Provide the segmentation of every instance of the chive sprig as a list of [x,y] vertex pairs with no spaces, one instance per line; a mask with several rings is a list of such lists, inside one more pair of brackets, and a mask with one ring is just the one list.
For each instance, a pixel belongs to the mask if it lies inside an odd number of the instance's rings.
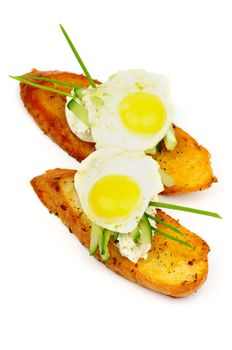
[[149,206],[153,206],[157,208],[163,208],[176,210],[180,211],[189,212],[197,214],[209,216],[222,219],[222,217],[217,213],[209,211],[188,207],[178,205],[170,204],[171,203],[157,202],[151,201],[149,204]]
[[96,83],[95,85],[94,81],[91,76],[84,63],[76,49],[69,36],[64,28],[60,23],[59,25],[60,27],[62,32],[64,35],[69,45],[77,60],[82,69],[88,80],[90,84],[93,88],[96,88]]
[[68,92],[60,90],[54,88],[39,84],[33,82],[23,76],[9,76],[12,78],[26,84],[43,90],[48,91],[55,93],[57,93],[61,95],[73,97],[72,96],[70,92]]

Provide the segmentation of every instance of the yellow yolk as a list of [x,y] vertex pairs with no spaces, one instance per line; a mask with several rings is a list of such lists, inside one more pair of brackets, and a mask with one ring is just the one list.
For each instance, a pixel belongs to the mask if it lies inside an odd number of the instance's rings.
[[128,129],[137,133],[147,134],[148,133],[156,133],[160,131],[164,125],[166,121],[166,110],[164,104],[158,96],[149,93],[141,92],[136,92],[128,95],[124,98],[122,100],[119,107],[119,114],[123,123]]
[[99,217],[103,218],[107,218],[111,219],[130,215],[133,210],[137,204],[140,198],[141,192],[139,187],[137,183],[132,179],[128,176],[120,175],[108,175],[103,177],[96,182],[92,188],[89,193],[88,200],[89,205],[94,214]]

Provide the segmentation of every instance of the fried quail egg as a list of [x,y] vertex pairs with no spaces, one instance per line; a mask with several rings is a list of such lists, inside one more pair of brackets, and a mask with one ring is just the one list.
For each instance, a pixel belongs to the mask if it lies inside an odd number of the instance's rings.
[[157,194],[163,190],[163,185],[160,178],[158,163],[149,156],[140,151],[128,151],[118,148],[103,148],[94,152],[82,162],[78,171],[75,176],[74,184],[81,203],[82,208],[89,219],[98,225],[104,228],[121,233],[128,233],[135,229],[142,216],[146,210],[151,199]]
[[110,77],[108,81],[98,86],[94,89],[90,88],[83,98],[83,103],[88,112],[88,116],[91,127],[92,138],[96,143],[96,148],[112,146],[118,146],[128,150],[132,150],[145,151],[153,148],[166,134],[172,122],[172,105],[169,95],[169,85],[166,77],[141,70],[129,70],[119,72]]

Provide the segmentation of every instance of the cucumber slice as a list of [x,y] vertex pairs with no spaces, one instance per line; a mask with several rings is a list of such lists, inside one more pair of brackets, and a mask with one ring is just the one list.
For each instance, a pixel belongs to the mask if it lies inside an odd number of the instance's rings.
[[164,142],[167,149],[168,150],[174,150],[175,146],[176,146],[177,142],[174,129],[172,123],[168,130],[164,138]]
[[86,93],[88,89],[86,88],[79,88],[77,87],[73,89],[76,97],[79,97],[77,98],[82,99],[83,97]]
[[85,124],[89,127],[88,115],[88,111],[80,104],[73,99],[72,99],[68,102],[67,107],[71,112],[72,112]]
[[118,240],[119,232],[114,232],[114,239],[116,242],[117,238]]
[[110,257],[109,251],[108,248],[108,244],[111,234],[112,236],[112,231],[108,230],[109,229],[104,229],[104,230],[101,236],[100,241],[100,253],[101,257],[104,262],[108,260]]
[[94,223],[92,223],[91,233],[90,246],[90,255],[94,255],[96,253],[99,241],[101,236],[103,232],[103,228],[99,226]]
[[135,244],[137,244],[140,237],[140,233],[138,225],[131,233],[131,237]]
[[161,180],[163,184],[164,185],[168,187],[170,187],[174,185],[175,183],[174,179],[164,171],[161,169],[159,169],[160,177],[161,175]]
[[145,214],[144,214],[139,223],[140,235],[141,241],[142,243],[146,243],[151,244],[152,242],[152,229],[148,219]]

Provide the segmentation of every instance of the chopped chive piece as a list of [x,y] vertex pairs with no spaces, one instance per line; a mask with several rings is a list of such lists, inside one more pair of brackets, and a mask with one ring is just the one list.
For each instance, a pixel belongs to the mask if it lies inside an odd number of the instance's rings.
[[222,218],[218,213],[202,210],[188,207],[176,205],[171,204],[167,203],[159,202],[153,202],[153,201],[149,203],[149,206],[153,206],[157,208],[164,208],[176,210],[182,211],[189,212],[197,214],[209,216],[217,218]]
[[140,233],[138,225],[131,233],[131,237],[134,243],[137,244],[140,237]]
[[144,214],[141,219],[139,223],[140,235],[142,243],[146,243],[151,244],[152,242],[152,231],[151,226],[149,221],[145,215],[146,214]]
[[175,227],[162,220],[155,216],[153,216],[149,214],[145,213],[146,216],[152,220],[153,220],[158,223],[159,223],[168,228],[179,234],[184,237],[186,237],[186,235],[184,234],[179,230]]
[[192,248],[192,245],[187,242],[177,238],[166,233],[156,228],[151,226],[152,229],[155,233],[160,235],[164,237],[175,241],[179,243],[187,246],[191,248]]
[[88,116],[88,111],[80,104],[73,99],[72,99],[68,102],[67,107],[71,112],[72,112],[85,124],[89,127]]
[[66,96],[70,96],[72,95],[68,92],[63,91],[46,86],[34,83],[26,79],[20,77],[14,76],[10,76],[10,77],[19,81],[23,83],[34,87],[39,88],[46,91],[50,91],[51,92],[60,94]]
[[29,75],[25,75],[21,76],[17,76],[17,78],[29,79],[36,80],[44,81],[54,83],[65,86],[76,88],[79,87],[76,84],[65,82],[55,79],[52,79],[44,77]]
[[62,25],[61,24],[59,25],[68,43],[76,58],[82,69],[88,80],[90,84],[93,88],[96,88],[96,86],[86,67],[83,62],[81,58],[73,44],[67,33]]
[[156,151],[160,153],[161,153],[162,149],[162,139],[156,146]]

